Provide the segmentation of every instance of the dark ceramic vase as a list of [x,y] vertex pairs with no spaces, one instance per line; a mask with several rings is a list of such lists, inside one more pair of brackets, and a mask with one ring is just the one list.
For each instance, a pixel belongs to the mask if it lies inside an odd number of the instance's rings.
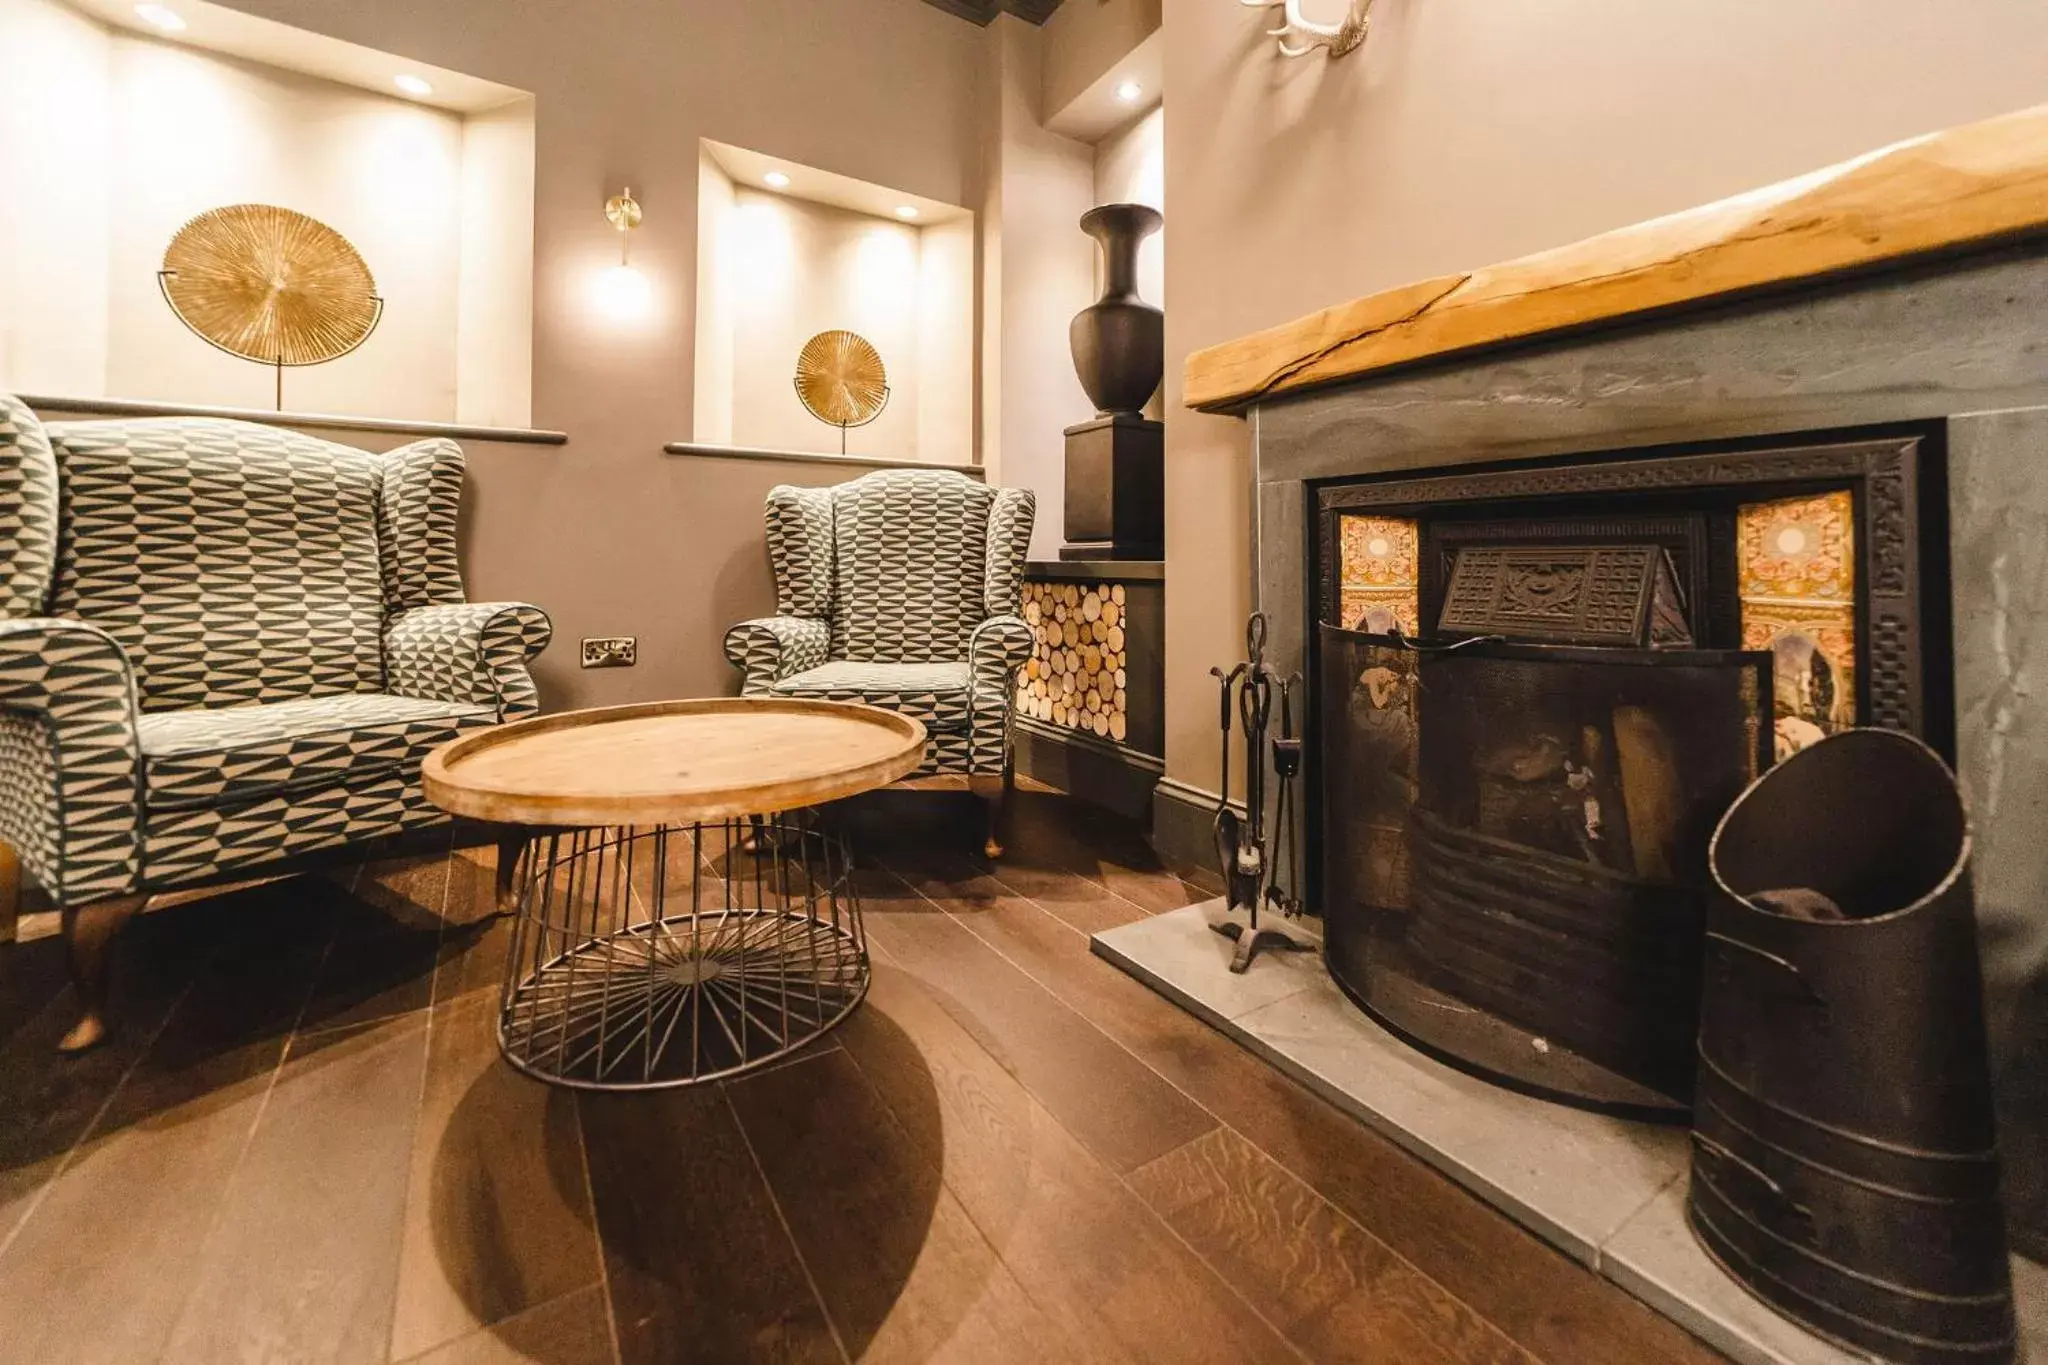
[[1138,413],[1158,387],[1163,371],[1163,311],[1137,297],[1136,266],[1139,243],[1163,226],[1162,214],[1145,204],[1112,204],[1094,208],[1082,217],[1079,224],[1102,248],[1106,288],[1098,301],[1075,316],[1070,326],[1070,344],[1080,383],[1101,414]]

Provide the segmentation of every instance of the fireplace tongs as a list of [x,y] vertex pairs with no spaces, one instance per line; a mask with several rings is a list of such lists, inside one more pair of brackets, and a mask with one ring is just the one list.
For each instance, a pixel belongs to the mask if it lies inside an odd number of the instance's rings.
[[[1227,671],[1212,667],[1211,674],[1219,680],[1219,722],[1222,751],[1221,793],[1213,825],[1218,858],[1226,889],[1226,912],[1245,910],[1245,922],[1226,917],[1210,927],[1238,943],[1229,970],[1242,975],[1261,947],[1299,951],[1315,947],[1278,928],[1259,926],[1261,904],[1274,890],[1265,829],[1265,750],[1277,674],[1263,661],[1268,624],[1262,613],[1253,613],[1247,624],[1247,660]],[[1233,694],[1244,731],[1245,785],[1245,816],[1241,820],[1229,804]],[[1283,697],[1292,691],[1296,678],[1282,682]],[[1274,901],[1284,907],[1289,898],[1275,894]],[[1291,778],[1283,773],[1283,786]]]

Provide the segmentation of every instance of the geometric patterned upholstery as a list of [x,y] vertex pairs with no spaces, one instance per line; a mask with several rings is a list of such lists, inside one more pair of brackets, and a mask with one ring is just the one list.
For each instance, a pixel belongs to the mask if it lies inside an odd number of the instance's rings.
[[55,562],[58,526],[58,487],[56,467],[46,434],[30,409],[14,396],[0,393],[0,509],[0,529],[6,533],[0,537],[0,618],[43,616]]
[[420,606],[458,604],[465,600],[457,537],[457,517],[464,474],[464,457],[461,448],[449,438],[431,438],[387,452],[382,458],[383,472],[378,501],[378,538],[382,559],[385,607],[395,612]]
[[452,603],[409,609],[392,618],[385,636],[387,690],[400,696],[493,707],[500,722],[526,718],[539,710],[538,694],[525,662],[546,646],[552,632],[547,616],[537,608],[524,603]]
[[495,710],[478,705],[368,693],[323,696],[254,706],[152,713],[141,716],[137,726],[143,763],[146,808],[151,812],[194,806],[218,806],[379,769],[417,767],[434,748],[470,728],[497,722]]
[[1006,770],[1012,679],[1031,654],[1032,634],[1020,616],[1023,566],[1032,530],[1036,502],[1030,490],[993,488],[954,472],[898,469],[876,472],[828,489],[779,486],[768,494],[765,512],[768,547],[776,581],[778,616],[736,624],[725,636],[725,655],[742,672],[745,695],[783,695],[866,702],[914,715],[931,731],[923,773],[994,774]]
[[550,638],[546,615],[526,603],[464,603],[455,537],[463,454],[451,441],[424,441],[384,456],[252,423],[182,418],[52,424],[46,430],[19,400],[0,395],[0,835],[41,885],[66,904],[170,886],[446,819],[420,792],[418,764],[430,748],[466,730],[534,712],[538,701],[527,663]]
[[54,423],[47,428],[59,473],[62,533],[49,614],[91,621],[112,635],[134,661],[143,711],[231,705],[381,688],[384,605],[378,530],[379,457],[310,436],[250,424],[206,419],[144,420]]
[[885,470],[833,490],[832,536],[835,593],[830,657],[836,660],[911,662],[964,659],[970,631],[987,615],[984,600],[988,514],[995,495],[985,484],[948,471]]
[[777,680],[772,690],[778,695],[839,701],[864,702],[901,712],[922,721],[931,732],[965,732],[969,722],[969,669],[965,663],[912,663],[890,664],[836,660]]

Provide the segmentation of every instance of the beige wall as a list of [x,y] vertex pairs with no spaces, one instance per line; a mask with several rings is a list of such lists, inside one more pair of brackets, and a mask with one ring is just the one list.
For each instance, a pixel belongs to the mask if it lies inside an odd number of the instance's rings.
[[[0,381],[22,390],[262,407],[273,402],[275,374],[211,347],[184,328],[162,298],[156,279],[165,245],[192,215],[231,202],[277,202],[330,223],[360,249],[387,304],[378,329],[361,349],[332,364],[287,373],[285,401],[294,408],[420,419],[524,423],[528,420],[532,142],[530,106],[464,118],[394,97],[103,27],[55,0],[0,0],[0,46],[24,72],[0,117],[0,171],[9,187],[0,233]],[[460,376],[467,376],[473,397],[457,402]]]
[[1000,207],[984,216],[1000,222],[1000,240],[984,243],[985,291],[995,296],[998,351],[992,365],[998,373],[992,417],[1000,459],[991,465],[993,482],[1033,489],[1039,500],[1031,557],[1053,558],[1063,542],[1064,428],[1091,418],[1094,410],[1074,373],[1068,339],[1068,322],[1095,298],[1092,242],[1079,229],[1078,220],[1094,202],[1094,149],[1043,129],[1041,88],[1045,35],[1011,15],[1001,15],[987,30],[999,53],[989,89],[1000,178]]
[[534,101],[528,97],[463,119],[455,417],[461,423],[526,427],[531,422],[534,132]]
[[103,28],[53,0],[0,0],[0,51],[14,56],[6,97],[0,103],[0,253],[0,386],[26,391],[101,394],[106,380],[108,212],[111,190],[107,177],[78,173],[104,163],[110,108],[110,46]]
[[1162,0],[1065,0],[1044,25],[1045,59],[1041,76],[1042,106],[1049,116],[1066,108],[1125,60],[1133,50],[1161,26]]
[[720,264],[733,326],[733,442],[744,447],[837,453],[841,432],[818,421],[802,404],[792,383],[797,355],[811,336],[830,329],[848,329],[869,340],[882,358],[891,391],[888,402],[874,422],[845,432],[849,452],[886,458],[918,459],[920,233],[914,227],[788,196],[740,186],[735,194]]
[[[1142,203],[1165,213],[1165,113],[1163,105],[1154,108],[1127,127],[1095,145],[1094,191],[1096,203]],[[1140,243],[1137,273],[1140,298],[1156,306],[1165,307],[1166,227]],[[1156,419],[1164,417],[1163,385],[1147,404],[1144,415]],[[1098,290],[1103,272],[1098,258],[1096,277]]]
[[698,263],[695,302],[695,440],[773,450],[840,453],[840,433],[805,410],[792,383],[796,358],[811,337],[829,329],[850,329],[876,346],[888,376],[890,399],[873,423],[846,432],[847,452],[883,459],[965,464],[973,459],[974,319],[974,221],[966,216],[925,227],[736,183],[706,149],[700,162]]
[[919,459],[939,463],[970,463],[976,459],[975,394],[978,354],[975,343],[976,293],[976,220],[965,217],[921,229],[918,299],[918,363],[921,376],[917,396],[917,450]]
[[1522,254],[1796,174],[1903,137],[2037,103],[2048,86],[2048,5],[2010,0],[1947,8],[1908,0],[1561,0],[1543,5],[1482,0],[1380,0],[1369,47],[1350,59],[1283,61],[1257,36],[1264,14],[1214,0],[1166,0],[1167,161],[1172,199],[1172,246],[1167,257],[1168,321],[1168,773],[1186,783],[1216,783],[1213,694],[1201,685],[1208,666],[1239,655],[1248,594],[1247,430],[1243,423],[1177,409],[1180,361],[1191,350],[1384,286]]
[[[661,445],[693,435],[699,139],[709,137],[951,204],[978,202],[977,65],[985,32],[918,0],[749,0],[745,5],[646,0],[525,0],[515,5],[477,0],[350,0],[235,0],[235,8],[534,92],[536,107],[533,422],[572,434],[567,447],[504,447],[473,459],[469,578],[475,595],[528,597],[551,612],[560,642],[538,668],[547,704],[557,706],[729,691],[735,683],[718,643],[730,622],[768,604],[769,578],[760,530],[761,496],[774,481],[823,468],[665,457]],[[629,182],[646,210],[631,253],[655,291],[652,315],[630,326],[607,321],[591,305],[591,280],[617,260],[617,236],[600,213],[604,199]],[[632,670],[580,671],[573,656],[579,636],[636,633],[642,662]]]
[[107,167],[114,194],[110,251],[108,393],[119,396],[257,407],[272,405],[276,379],[268,370],[215,349],[191,334],[164,303],[155,277],[167,242],[190,217],[221,204],[280,203],[326,222],[350,240],[370,265],[386,306],[375,334],[355,352],[327,365],[291,371],[284,378],[286,404],[297,409],[437,420],[454,419],[461,210],[462,120],[443,111],[180,46],[116,33],[112,36],[113,104]]
[[707,444],[730,445],[734,440],[734,317],[727,271],[720,267],[729,245],[728,236],[736,201],[735,183],[708,149],[700,146],[698,194],[699,235],[697,243],[693,439]]

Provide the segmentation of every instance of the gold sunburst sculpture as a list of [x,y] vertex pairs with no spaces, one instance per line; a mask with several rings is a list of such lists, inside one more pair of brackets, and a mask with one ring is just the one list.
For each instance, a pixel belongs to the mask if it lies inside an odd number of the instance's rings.
[[801,401],[814,418],[841,429],[843,451],[846,429],[871,423],[886,406],[890,393],[885,367],[875,347],[860,335],[846,330],[829,330],[813,336],[800,350],[794,383]]
[[172,310],[193,333],[225,352],[278,369],[278,407],[282,408],[282,369],[325,363],[360,347],[379,323],[383,306],[370,271],[357,250],[338,231],[302,213],[269,204],[239,204],[212,209],[191,219],[172,237],[159,272],[159,284]]

